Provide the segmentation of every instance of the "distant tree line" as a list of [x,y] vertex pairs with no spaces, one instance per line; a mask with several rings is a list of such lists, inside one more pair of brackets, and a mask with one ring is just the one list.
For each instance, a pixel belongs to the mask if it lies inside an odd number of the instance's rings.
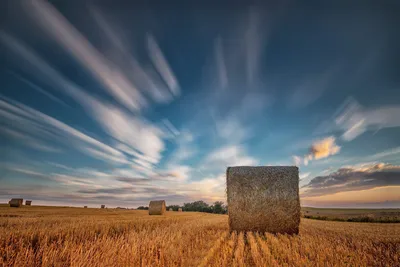
[[[184,203],[183,206],[176,205],[172,205],[166,206],[167,210],[171,209],[174,211],[178,211],[179,208],[182,208],[183,211],[187,211],[202,212],[220,214],[227,214],[228,210],[228,206],[224,204],[225,203],[221,201],[217,201],[210,205],[205,202],[200,200],[201,201],[197,201],[186,203]],[[141,206],[136,209],[140,210],[148,210],[148,206]]]
[[224,202],[220,201],[217,201],[210,205],[201,200],[199,201],[192,202],[186,203],[184,203],[183,208],[182,206],[183,211],[190,211],[203,212],[221,214],[226,214],[227,212],[227,205],[224,205]]

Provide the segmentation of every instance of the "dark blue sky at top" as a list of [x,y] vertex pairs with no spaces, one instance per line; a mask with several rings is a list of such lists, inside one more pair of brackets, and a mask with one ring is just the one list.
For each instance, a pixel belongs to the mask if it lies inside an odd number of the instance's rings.
[[[382,111],[382,123],[371,123],[356,137],[347,139],[342,136],[352,125],[325,127],[325,123],[333,123],[342,105],[348,101],[362,106],[362,110],[371,111],[392,106],[397,113],[400,103],[400,67],[399,2],[392,1],[282,1],[245,4],[241,1],[221,1],[203,3],[191,1],[78,1],[49,1],[105,58],[115,63],[123,62],[125,56],[115,49],[115,41],[120,42],[135,59],[145,68],[150,65],[145,40],[150,33],[155,39],[179,84],[181,94],[165,105],[151,100],[139,111],[132,111],[107,92],[101,82],[37,23],[28,8],[23,7],[22,1],[1,1],[0,6],[0,31],[16,39],[34,51],[51,66],[90,95],[112,104],[135,117],[139,117],[158,127],[163,119],[168,119],[179,132],[189,131],[194,138],[193,145],[197,153],[174,164],[199,168],[213,151],[221,147],[240,147],[260,165],[279,163],[292,164],[292,155],[305,156],[314,141],[333,135],[341,149],[335,156],[337,160],[324,165],[316,160],[301,167],[301,172],[310,173],[304,184],[328,168],[373,161],[364,159],[372,155],[399,147],[400,123]],[[111,146],[115,140],[77,101],[37,72],[37,68],[31,65],[3,42],[0,46],[0,82],[2,99],[11,99],[35,109]],[[18,139],[3,133],[1,137],[2,161],[6,163],[23,162],[26,157],[41,162],[55,162],[73,168],[89,168],[107,172],[110,165],[81,153],[67,142],[45,141],[50,145],[58,145],[63,153],[51,153],[30,148]],[[244,136],[235,141],[228,136],[218,136],[218,122],[231,120],[247,130]],[[160,160],[152,167],[157,170],[165,169],[177,149],[179,136],[175,140],[163,140],[164,146]],[[93,20],[93,6],[112,26],[119,40],[111,40]],[[228,86],[222,89],[215,55],[218,41],[222,48]],[[220,174],[222,170],[217,169],[202,174],[192,171],[188,181],[197,181]],[[7,180],[9,184],[48,183],[39,179],[35,182],[26,174]],[[63,105],[34,90],[26,81],[34,84],[62,101]],[[255,52],[255,65],[251,78],[247,72],[248,54]],[[398,154],[383,160],[394,165],[400,162]],[[13,123],[2,118],[0,122],[3,129],[11,127]],[[255,31],[247,43],[246,35],[253,24]],[[42,172],[49,172],[52,166],[42,166]]]

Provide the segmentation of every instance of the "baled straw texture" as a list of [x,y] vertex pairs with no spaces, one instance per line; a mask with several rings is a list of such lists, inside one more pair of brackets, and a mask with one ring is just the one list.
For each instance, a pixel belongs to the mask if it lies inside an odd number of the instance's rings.
[[227,194],[228,200],[229,226],[231,231],[251,231],[279,233],[297,234],[299,230],[300,216],[299,183],[299,176],[298,168],[293,166],[272,166],[268,167],[228,167],[227,172]]
[[31,206],[32,202],[33,201],[27,200],[25,201],[25,205],[30,206]]
[[104,209],[105,207],[105,205],[101,205],[101,208]]
[[84,208],[87,208],[87,206],[84,206]]
[[173,211],[172,207],[171,209],[170,207],[168,211]]
[[149,206],[149,215],[164,215],[166,212],[166,205],[165,200],[160,200],[156,201],[150,201]]
[[182,212],[182,208],[180,208],[179,207],[178,212]]
[[23,203],[23,199],[14,198],[10,200],[9,203],[10,207],[21,207]]

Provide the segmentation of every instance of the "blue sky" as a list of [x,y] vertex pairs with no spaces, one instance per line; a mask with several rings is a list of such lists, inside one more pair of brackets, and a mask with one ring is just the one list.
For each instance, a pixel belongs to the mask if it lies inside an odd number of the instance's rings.
[[366,1],[362,7],[340,1],[330,4],[311,1],[307,5],[294,1],[271,5],[247,5],[224,2],[214,5],[192,5],[175,2],[168,4],[152,3],[76,1],[2,1],[0,5],[0,119],[1,175],[0,202],[16,196],[32,199],[41,204],[129,206],[146,205],[150,199],[163,198],[171,205],[201,199],[211,202],[225,199],[225,170],[227,166],[244,165],[299,165],[302,204],[316,206],[373,207],[397,207],[400,203],[400,84],[398,18],[399,4],[391,1],[380,3]]

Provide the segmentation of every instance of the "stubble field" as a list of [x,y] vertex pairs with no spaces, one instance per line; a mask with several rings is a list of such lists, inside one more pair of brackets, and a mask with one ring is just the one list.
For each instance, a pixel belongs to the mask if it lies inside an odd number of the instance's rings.
[[33,207],[11,208],[0,205],[0,266],[400,266],[400,224],[336,222],[302,219],[299,235],[293,236],[256,233],[228,232],[228,216],[189,212],[169,212],[164,216],[149,216],[146,211],[105,209],[46,207]]

